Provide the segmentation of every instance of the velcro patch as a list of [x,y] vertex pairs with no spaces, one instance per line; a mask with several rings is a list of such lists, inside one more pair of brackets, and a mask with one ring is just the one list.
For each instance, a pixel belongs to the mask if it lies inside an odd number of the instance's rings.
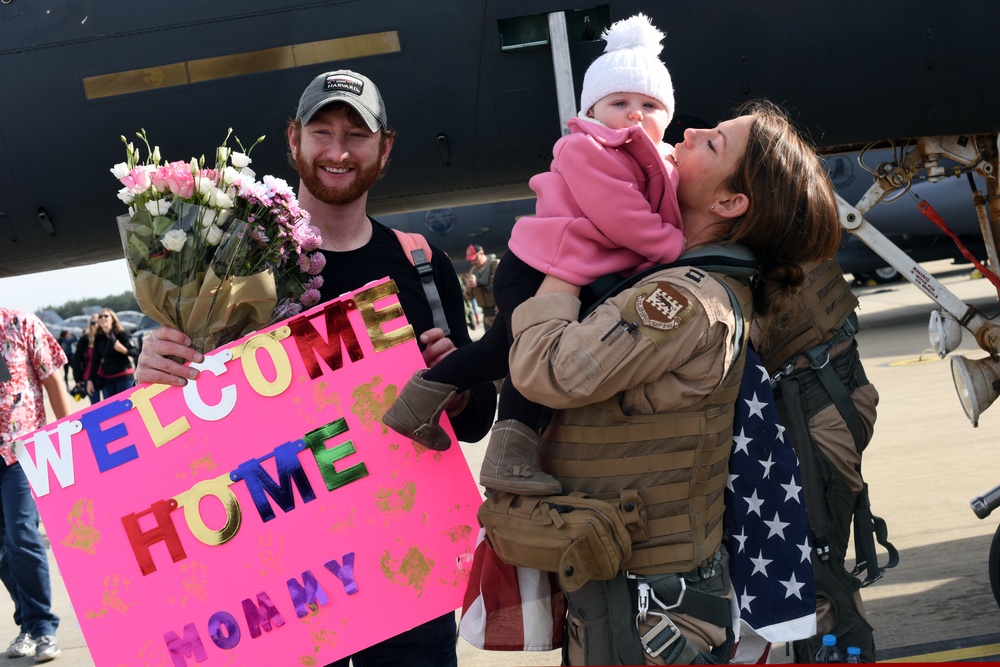
[[641,325],[639,331],[653,341],[657,346],[673,337],[676,332],[682,325],[695,317],[696,312],[687,298],[669,283],[657,283],[653,285],[648,285],[633,291],[622,310],[622,316],[625,321],[635,321]]

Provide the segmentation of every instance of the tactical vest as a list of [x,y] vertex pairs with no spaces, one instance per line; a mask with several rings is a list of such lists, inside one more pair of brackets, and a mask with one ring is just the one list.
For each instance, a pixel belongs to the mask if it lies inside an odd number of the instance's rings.
[[761,359],[769,373],[773,374],[782,365],[788,362],[792,357],[829,339],[837,333],[848,317],[856,309],[858,302],[835,259],[831,259],[821,263],[805,265],[807,275],[805,285],[797,294],[797,306],[788,325],[783,327],[781,339],[766,342],[766,348],[758,347]]
[[581,408],[559,410],[543,436],[540,458],[544,469],[562,480],[565,493],[581,491],[590,496],[619,504],[633,540],[632,555],[622,569],[638,574],[684,573],[711,561],[721,545],[723,529],[724,493],[732,444],[733,411],[740,385],[752,307],[752,292],[745,282],[712,272],[735,296],[741,308],[744,327],[738,355],[717,391],[686,411],[645,415],[624,415],[617,397]]

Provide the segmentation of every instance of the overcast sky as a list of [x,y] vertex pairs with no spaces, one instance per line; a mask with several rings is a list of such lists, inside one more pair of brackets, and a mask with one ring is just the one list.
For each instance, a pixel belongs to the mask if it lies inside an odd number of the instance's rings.
[[124,259],[85,266],[0,279],[0,305],[33,313],[44,306],[61,305],[69,301],[87,298],[98,298],[119,294],[132,289]]

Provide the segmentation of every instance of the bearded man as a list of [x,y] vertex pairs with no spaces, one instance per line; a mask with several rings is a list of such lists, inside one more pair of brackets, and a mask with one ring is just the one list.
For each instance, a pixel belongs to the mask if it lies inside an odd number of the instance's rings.
[[[399,301],[419,340],[425,363],[430,367],[458,346],[472,343],[465,323],[463,296],[447,254],[431,245],[433,277],[450,331],[448,338],[434,323],[434,311],[414,267],[394,232],[366,214],[368,192],[384,172],[397,134],[388,128],[384,104],[378,88],[366,76],[347,70],[340,70],[317,75],[302,93],[295,119],[289,123],[286,134],[290,157],[300,177],[299,205],[311,214],[311,223],[320,229],[323,239],[321,249],[326,258],[321,295],[327,301],[388,275],[397,284]],[[346,667],[353,658],[355,667],[392,667],[404,663],[411,667],[457,667],[455,613],[449,613],[334,663],[334,667]],[[165,383],[182,386],[199,372],[168,358],[172,355],[188,361],[200,362],[203,356],[190,346],[190,339],[180,331],[165,327],[153,331],[143,346],[136,372],[137,381]],[[484,383],[452,398],[446,408],[458,439],[473,442],[484,437],[492,425],[496,407],[496,389],[492,383]]]

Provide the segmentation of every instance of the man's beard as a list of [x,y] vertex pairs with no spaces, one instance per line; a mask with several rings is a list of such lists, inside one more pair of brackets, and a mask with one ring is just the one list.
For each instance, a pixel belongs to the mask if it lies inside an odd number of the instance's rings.
[[296,169],[304,185],[315,198],[324,203],[332,205],[344,205],[354,202],[364,195],[377,181],[381,172],[381,165],[382,149],[380,148],[378,156],[373,162],[367,165],[345,165],[354,167],[354,179],[345,187],[338,188],[326,185],[321,179],[318,173],[321,169],[315,162],[306,163],[300,160],[296,162]]

